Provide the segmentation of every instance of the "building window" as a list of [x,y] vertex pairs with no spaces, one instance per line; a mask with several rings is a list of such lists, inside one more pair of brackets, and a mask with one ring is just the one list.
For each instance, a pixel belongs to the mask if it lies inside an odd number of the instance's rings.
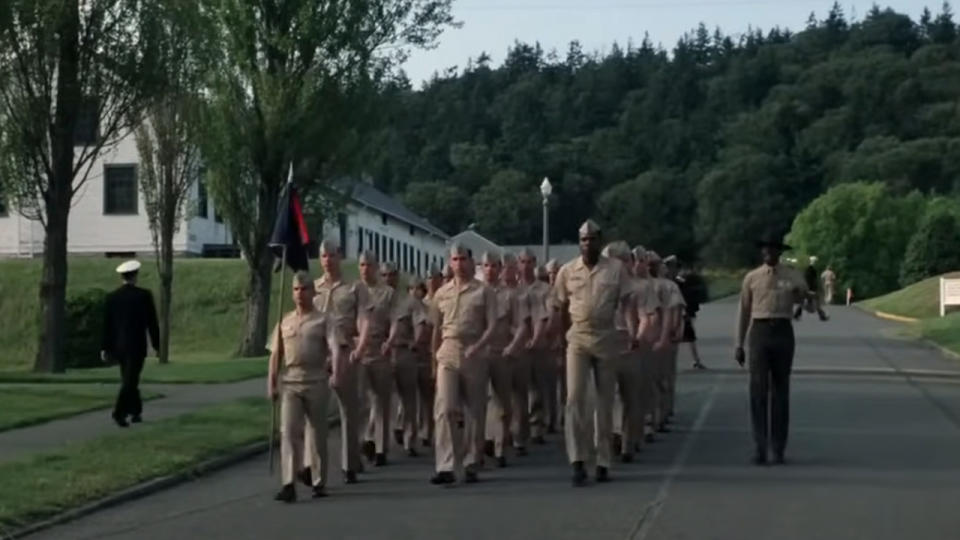
[[223,217],[221,213],[217,210],[216,206],[214,206],[214,219],[216,223],[223,223]]
[[372,251],[376,254],[379,259],[381,252],[380,247],[380,237],[379,233],[374,232],[373,235],[373,247]]
[[418,275],[422,275],[421,262],[421,254],[420,250],[415,250],[416,271]]
[[395,252],[395,242],[393,238],[389,238],[389,260],[392,261],[396,261]]
[[98,110],[99,100],[87,97],[81,100],[74,131],[74,146],[90,146],[96,144],[98,137],[98,125],[99,117]]
[[138,213],[138,197],[136,171],[136,165],[106,165],[104,169],[104,215],[134,215]]
[[362,227],[358,227],[358,244],[357,253],[358,257],[363,251],[364,245],[364,230]]
[[388,223],[388,217],[386,213],[382,213],[381,216],[381,221],[383,225],[387,225]]
[[402,244],[402,265],[405,272],[409,272],[409,246],[405,244]]
[[208,219],[209,215],[209,203],[207,189],[206,189],[204,177],[202,175],[198,177],[197,184],[198,188],[197,203],[197,217]]
[[8,209],[5,195],[0,188],[0,217],[8,217]]
[[409,228],[409,233],[411,236],[415,236],[415,228],[411,225]]
[[387,237],[382,235],[381,234],[380,241],[380,260],[384,260],[386,256],[387,252]]

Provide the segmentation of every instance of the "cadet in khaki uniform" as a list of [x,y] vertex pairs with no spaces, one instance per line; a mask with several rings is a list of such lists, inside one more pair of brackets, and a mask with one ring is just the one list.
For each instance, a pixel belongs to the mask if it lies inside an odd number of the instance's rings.
[[[611,436],[615,365],[628,346],[614,327],[615,314],[619,306],[630,303],[632,290],[628,271],[619,260],[600,256],[601,230],[593,221],[589,220],[578,229],[581,256],[565,264],[558,273],[552,300],[551,326],[559,324],[563,310],[569,311],[571,323],[567,336],[566,367],[567,391],[565,432],[568,456],[573,468],[573,484],[580,487],[586,483],[585,461],[596,456],[596,478],[599,483],[609,481],[609,469],[611,462]],[[587,386],[592,371],[596,389],[596,437],[589,431],[590,413],[587,409]]]
[[[523,348],[527,341],[527,326],[529,322],[529,315],[517,287],[511,287],[501,274],[505,261],[515,263],[515,258],[507,254],[503,258],[485,252],[482,257],[484,281],[496,294],[496,315],[495,328],[489,341],[487,353],[490,363],[490,380],[492,388],[492,398],[487,418],[487,432],[494,444],[494,455],[500,467],[506,466],[504,448],[513,434],[513,443],[519,456],[526,455],[525,437],[530,437],[526,420],[526,395],[529,378],[523,374],[525,366],[529,374],[529,365],[523,357]],[[521,387],[524,395],[518,396]],[[516,286],[516,275],[512,280]]]
[[361,254],[358,260],[361,282],[358,286],[366,289],[368,301],[365,307],[365,315],[360,320],[360,335],[354,355],[355,360],[360,362],[360,382],[361,394],[367,396],[361,405],[361,418],[367,419],[363,452],[377,466],[385,465],[389,442],[390,409],[393,384],[393,369],[389,357],[383,354],[383,346],[389,334],[394,290],[378,279],[378,256],[368,251]]
[[384,357],[391,358],[395,385],[400,402],[398,424],[401,431],[400,443],[409,457],[416,457],[415,442],[418,433],[417,416],[417,379],[419,350],[415,341],[417,328],[425,323],[425,315],[420,301],[407,292],[397,290],[399,282],[399,273],[394,263],[385,263],[381,274],[385,282],[394,292],[390,309],[390,328],[387,340],[383,343],[381,351]]
[[[632,463],[634,450],[643,437],[643,420],[639,403],[640,371],[640,359],[637,348],[635,334],[639,327],[637,316],[636,291],[634,290],[630,301],[621,304],[617,310],[614,321],[615,330],[620,334],[619,339],[625,346],[614,366],[614,373],[617,391],[614,396],[613,417],[613,450],[620,453],[622,463]],[[632,255],[626,242],[618,241],[610,244],[604,248],[602,255],[607,258],[620,260],[631,277],[631,287],[635,286],[632,276]]]
[[533,336],[527,345],[531,366],[530,405],[529,409],[532,439],[535,444],[545,444],[544,436],[547,432],[552,420],[556,418],[556,363],[543,339],[549,318],[549,312],[547,308],[551,286],[536,277],[536,257],[531,250],[525,248],[519,253],[518,260],[521,282],[525,290],[531,321]]
[[[440,288],[434,297],[430,316],[433,326],[432,348],[436,363],[435,446],[436,474],[430,479],[433,484],[447,484],[455,482],[454,471],[457,462],[462,460],[465,467],[465,480],[469,483],[476,482],[478,470],[482,463],[489,370],[489,362],[485,355],[496,328],[497,315],[496,294],[491,288],[473,278],[474,269],[468,250],[460,244],[453,244],[450,250],[450,265],[455,275],[454,279]],[[466,432],[463,440],[457,434],[457,424],[462,410],[466,413]],[[466,450],[462,445],[465,438]]]
[[[415,326],[415,333],[414,342],[417,348],[417,408],[420,443],[425,447],[430,447],[432,443],[434,430],[434,406],[435,384],[432,355],[430,344],[432,329],[429,319],[429,289],[432,285],[424,283],[418,279],[413,279],[410,284],[409,290],[411,296],[419,302],[416,307],[421,313],[424,323]],[[442,277],[438,268],[431,269],[430,280],[436,280],[442,283]]]
[[[272,333],[271,356],[269,364],[268,393],[270,399],[280,399],[281,465],[283,486],[274,499],[285,502],[296,501],[295,483],[296,473],[304,459],[310,464],[311,475],[308,479],[315,498],[325,496],[324,488],[328,475],[327,428],[327,409],[330,398],[329,375],[332,371],[334,382],[340,374],[345,358],[341,358],[341,341],[330,316],[316,310],[313,303],[314,293],[311,280],[305,272],[298,272],[293,279],[292,291],[296,309],[286,314]],[[304,439],[310,441],[308,452],[304,452]]]
[[675,349],[677,344],[673,340],[677,337],[678,318],[682,324],[682,297],[672,281],[661,276],[661,257],[652,250],[647,252],[648,270],[656,288],[658,300],[661,307],[653,322],[654,334],[660,336],[654,347],[653,355],[656,366],[657,403],[655,405],[653,426],[658,432],[666,433],[670,431],[667,426],[671,412],[670,404],[671,396],[670,382],[671,376],[670,363],[675,363]]
[[[569,327],[569,315],[564,311],[561,324],[558,328],[548,323],[546,330],[546,338],[551,355],[555,363],[557,392],[555,398],[557,416],[553,421],[552,426],[562,426],[564,422],[567,392],[566,381],[566,332]],[[557,276],[560,266],[556,259],[551,259],[544,267],[548,277],[548,283],[551,287],[550,298],[552,298]],[[548,311],[552,311],[550,301],[548,301]]]
[[[341,266],[341,255],[337,244],[331,241],[323,241],[320,246],[320,259],[324,275],[314,283],[315,292],[314,305],[320,311],[329,315],[337,328],[341,349],[352,349],[353,341],[357,334],[358,319],[363,317],[366,312],[365,306],[368,302],[366,289],[355,283],[344,283]],[[342,455],[340,460],[344,467],[345,483],[356,483],[356,473],[362,470],[359,448],[360,430],[360,403],[357,362],[352,352],[348,352],[350,358],[331,385],[338,400],[340,412]]]
[[755,449],[753,462],[758,465],[766,465],[769,443],[773,450],[775,463],[783,464],[789,424],[789,384],[795,346],[795,339],[791,321],[793,306],[804,303],[808,295],[808,289],[802,277],[795,271],[780,264],[781,252],[791,249],[776,236],[769,235],[756,243],[762,252],[763,264],[746,275],[742,285],[735,338],[736,342],[735,359],[742,367],[745,361],[744,344],[749,344],[750,403]]
[[675,264],[676,256],[668,256],[662,264],[661,272],[669,288],[673,303],[677,305],[673,330],[670,339],[671,345],[669,349],[670,355],[666,364],[667,372],[667,386],[668,390],[666,404],[668,415],[668,420],[672,418],[675,412],[677,369],[679,346],[683,339],[686,322],[684,318],[686,303],[677,280],[677,269]]
[[[633,249],[634,267],[634,279],[636,284],[639,327],[637,333],[640,355],[641,383],[638,389],[640,396],[639,403],[643,420],[643,426],[654,425],[654,412],[659,401],[657,358],[653,349],[654,345],[660,341],[661,335],[656,319],[661,306],[655,281],[649,276],[647,261],[647,252],[641,245]],[[653,429],[645,434],[644,442],[654,442]]]

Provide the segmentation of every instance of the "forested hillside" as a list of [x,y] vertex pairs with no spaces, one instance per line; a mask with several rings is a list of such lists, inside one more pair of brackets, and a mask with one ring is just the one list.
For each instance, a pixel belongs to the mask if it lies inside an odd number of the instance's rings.
[[960,188],[960,43],[948,3],[917,20],[877,6],[858,21],[850,21],[839,6],[796,26],[800,31],[735,28],[711,30],[701,25],[666,52],[648,42],[616,47],[603,57],[584,50],[574,41],[565,52],[546,52],[536,44],[515,43],[503,65],[494,69],[484,54],[464,69],[441,74],[418,91],[401,81],[385,91],[385,126],[369,139],[368,173],[387,191],[402,194],[409,205],[452,234],[472,223],[482,232],[506,244],[536,241],[540,233],[540,180],[547,175],[555,185],[551,233],[554,241],[573,240],[578,223],[590,215],[600,219],[628,240],[716,264],[735,266],[749,263],[753,254],[751,239],[767,227],[788,230],[797,212],[833,185],[856,181],[883,182],[896,193],[953,194]]

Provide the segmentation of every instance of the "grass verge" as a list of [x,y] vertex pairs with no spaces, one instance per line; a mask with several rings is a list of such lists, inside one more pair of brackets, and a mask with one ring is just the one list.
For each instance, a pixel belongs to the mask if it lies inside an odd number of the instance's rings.
[[[917,319],[916,323],[909,324],[906,329],[906,333],[911,336],[928,340],[960,355],[960,313],[954,312],[943,318],[939,317],[939,276],[916,283],[905,288],[880,297],[859,302],[859,306],[871,312],[882,312]],[[960,273],[950,273],[946,277],[959,278]]]
[[737,270],[704,270],[703,276],[707,283],[708,287],[708,295],[709,301],[713,301],[728,297],[739,293],[745,271]]
[[[204,355],[177,359],[166,365],[161,365],[153,358],[148,359],[141,376],[141,383],[172,384],[207,384],[235,382],[265,376],[267,372],[267,357],[226,359],[215,356]],[[38,373],[29,371],[15,370],[0,371],[0,382],[39,383],[115,383],[119,381],[119,368],[115,366],[108,367],[72,370],[62,374]]]
[[144,425],[116,434],[89,441],[66,445],[58,451],[43,453],[25,459],[0,464],[0,524],[7,528],[19,527],[152,479],[177,473],[236,448],[262,439],[266,433],[270,414],[268,402],[261,398],[247,398],[203,409],[197,412]]
[[[4,386],[0,391],[0,432],[42,423],[52,420],[71,416],[82,413],[111,407],[115,400],[116,388],[97,385],[71,385],[67,386],[47,385]],[[143,399],[154,399],[162,395],[157,393],[142,392]]]

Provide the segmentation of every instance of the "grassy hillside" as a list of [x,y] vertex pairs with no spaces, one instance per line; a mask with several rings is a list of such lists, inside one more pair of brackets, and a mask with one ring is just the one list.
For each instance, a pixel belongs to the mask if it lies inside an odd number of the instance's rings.
[[[864,301],[860,304],[869,310],[884,312],[901,316],[923,319],[939,316],[939,276],[916,283],[905,288],[880,297]],[[950,273],[947,277],[960,277],[960,273]]]
[[[245,303],[244,299],[247,277],[246,265],[242,260],[180,259],[175,264],[171,349],[173,362],[206,359],[226,359],[236,350],[241,334]],[[39,310],[38,287],[41,264],[39,260],[1,260],[0,266],[0,370],[21,369],[31,366],[35,353]],[[119,260],[88,257],[76,257],[69,260],[68,296],[96,286],[109,291],[119,285],[119,279],[114,270]],[[157,299],[160,286],[154,261],[144,260],[139,284],[152,290]],[[271,306],[271,323],[274,319],[279,280],[275,278]],[[355,271],[354,263],[347,263],[344,270]]]

